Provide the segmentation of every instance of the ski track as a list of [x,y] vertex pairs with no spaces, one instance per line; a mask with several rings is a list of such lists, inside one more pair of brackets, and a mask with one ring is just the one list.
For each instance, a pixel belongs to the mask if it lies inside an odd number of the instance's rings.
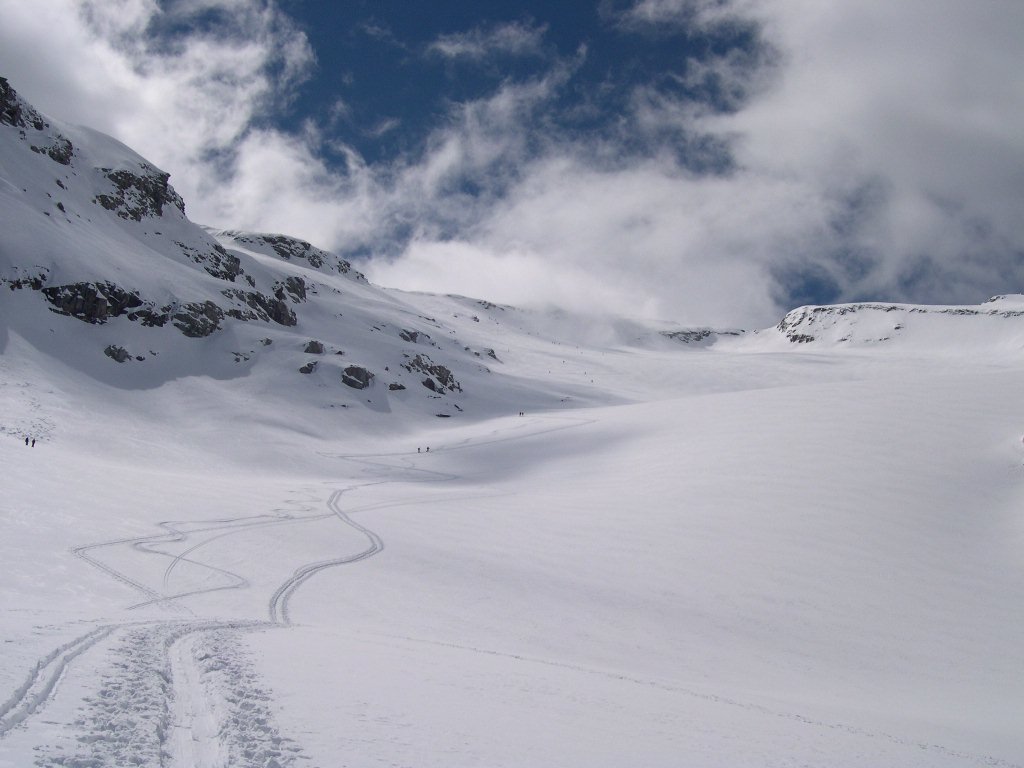
[[37,661],[24,683],[16,689],[4,704],[0,705],[0,740],[11,730],[41,709],[53,694],[65,670],[71,661],[108,636],[113,630],[114,626],[101,626],[64,644]]
[[269,601],[269,610],[270,622],[287,625],[291,623],[288,611],[288,603],[292,595],[307,579],[324,569],[357,562],[375,555],[384,550],[384,542],[378,534],[354,521],[342,510],[338,502],[345,490],[337,490],[332,493],[327,502],[328,507],[337,518],[344,524],[363,534],[371,544],[368,548],[356,554],[321,562],[308,564],[298,568],[289,579],[279,586]]
[[[412,458],[549,434],[593,423],[589,418],[534,417],[513,429],[527,432],[503,436],[497,430],[483,440],[470,438],[425,453],[321,454],[363,466],[365,472],[380,478],[333,489],[326,501],[328,512],[311,514],[315,508],[303,504],[295,514],[284,512],[227,519],[160,522],[165,533],[95,543],[73,548],[71,553],[148,598],[128,610],[157,603],[191,613],[176,601],[191,596],[251,586],[245,577],[195,558],[195,554],[212,541],[260,528],[307,523],[332,518],[364,536],[368,545],[359,552],[299,566],[272,594],[268,603],[269,621],[203,622],[172,620],[101,626],[62,645],[39,660],[23,684],[0,707],[0,739],[40,711],[51,698],[71,662],[116,631],[123,634],[114,674],[102,681],[96,696],[86,699],[86,712],[74,725],[83,732],[71,744],[47,745],[36,765],[44,767],[136,764],[191,768],[225,768],[229,766],[293,766],[302,750],[276,732],[269,707],[270,696],[260,688],[238,645],[239,632],[292,626],[288,603],[309,579],[327,569],[357,563],[383,552],[386,544],[376,532],[350,518],[351,513],[419,503],[439,503],[442,499],[407,500],[371,505],[346,511],[340,504],[344,494],[375,485],[453,480],[458,476],[417,467]],[[381,635],[392,639],[557,667],[675,693],[776,718],[783,718],[819,729],[833,729],[997,768],[1024,768],[991,756],[969,754],[937,744],[910,741],[891,734],[809,717],[690,688],[547,659],[401,635]],[[171,559],[162,575],[165,590],[175,569],[183,563],[206,568],[233,581],[229,584],[164,595],[89,554],[92,550],[127,545],[141,552]],[[174,554],[157,548],[214,533]],[[532,431],[541,419],[572,422]]]

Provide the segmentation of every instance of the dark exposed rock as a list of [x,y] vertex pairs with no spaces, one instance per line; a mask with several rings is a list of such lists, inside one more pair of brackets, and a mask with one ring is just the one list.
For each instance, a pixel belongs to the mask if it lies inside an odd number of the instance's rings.
[[43,287],[48,277],[46,268],[40,267],[38,272],[34,274],[24,270],[16,270],[21,273],[18,277],[13,277],[4,279],[0,279],[0,285],[6,284],[11,290],[28,288],[32,290],[40,291]]
[[462,387],[447,367],[433,362],[427,355],[416,355],[416,357],[401,365],[410,372],[426,373],[429,377],[422,382],[424,386],[438,393],[443,394],[449,391],[462,391]]
[[299,368],[299,372],[303,374],[312,374],[317,367],[319,361],[311,361]]
[[0,123],[20,128],[32,128],[38,131],[44,130],[48,125],[36,110],[19,98],[15,90],[11,88],[7,79],[0,77]]
[[375,375],[361,366],[349,366],[344,369],[342,377],[342,382],[348,386],[357,389],[364,389],[369,386]]
[[429,342],[430,340],[430,336],[423,332],[408,330],[402,330],[398,336],[404,340],[411,343],[421,343],[421,340]]
[[192,338],[199,338],[208,336],[221,328],[220,324],[225,314],[218,306],[211,301],[183,304],[171,316],[174,326],[180,330],[185,336]]
[[141,308],[127,313],[127,318],[132,321],[140,322],[144,327],[163,327],[171,318],[171,311],[172,307],[166,306],[158,310],[150,306],[145,306]]
[[323,343],[317,340],[310,340],[306,345],[304,349],[304,353],[315,354],[324,354],[325,350]]
[[115,345],[108,345],[104,350],[104,354],[119,363],[123,363],[129,360],[131,356],[129,352],[123,347]]
[[143,307],[144,303],[137,293],[128,291],[108,282],[88,283],[82,282],[71,284],[41,288],[41,293],[52,306],[51,310],[61,314],[71,316],[86,322],[96,324],[104,323],[112,317],[117,317],[132,309]]
[[126,220],[140,221],[145,217],[159,217],[163,215],[164,206],[169,204],[174,206],[184,215],[185,210],[183,200],[168,182],[170,175],[143,162],[141,175],[125,170],[100,169],[106,178],[112,182],[114,190],[110,195],[104,194],[96,196],[95,202]]
[[402,383],[396,383],[392,382],[394,383],[390,383],[388,387],[390,391],[396,391],[405,390],[406,388]]
[[303,278],[295,276],[289,276],[285,280],[274,283],[274,294],[279,300],[284,301],[286,293],[291,296],[292,301],[295,303],[305,302],[307,297],[307,286]]
[[470,352],[476,357],[480,357],[485,354],[496,361],[501,362],[497,356],[495,350],[491,348],[485,348],[479,351],[473,350],[469,346],[465,347],[465,351]]
[[705,328],[700,329],[669,331],[661,332],[665,337],[688,344],[698,343],[707,340],[712,334],[712,330]]
[[30,145],[30,149],[34,152],[47,155],[56,162],[63,165],[70,165],[74,150],[70,140],[58,134],[53,138],[53,143],[45,147]]
[[740,330],[718,330],[710,328],[693,328],[671,331],[662,331],[661,335],[665,337],[688,345],[709,346],[722,336],[740,336],[747,332]]
[[213,244],[212,249],[208,251],[202,251],[175,240],[176,244],[187,257],[195,263],[201,265],[207,273],[219,279],[232,282],[243,272],[239,258],[229,253],[220,244]]
[[225,312],[227,316],[244,321],[259,320],[266,322],[273,322],[286,326],[294,326],[297,322],[296,315],[283,299],[273,298],[257,292],[234,289],[225,289],[221,293],[226,297],[235,301],[240,305]]
[[226,234],[239,243],[253,245],[269,245],[279,257],[286,260],[299,259],[305,260],[311,266],[318,269],[325,265],[342,274],[349,274],[358,281],[366,282],[366,277],[353,268],[350,262],[339,258],[300,239],[279,234],[253,234],[227,231]]

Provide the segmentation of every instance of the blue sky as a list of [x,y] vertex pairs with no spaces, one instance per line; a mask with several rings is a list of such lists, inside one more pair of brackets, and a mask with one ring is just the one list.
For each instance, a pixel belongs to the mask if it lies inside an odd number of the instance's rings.
[[358,260],[373,280],[388,286],[467,294],[510,303],[542,303],[671,319],[685,324],[767,325],[798,304],[862,300],[968,303],[1024,289],[1024,96],[1021,84],[1024,5],[1017,0],[857,0],[575,0],[571,2],[321,2],[277,0],[0,0],[0,74],[46,114],[111,133],[169,172],[193,219],[211,225],[291,233]]
[[[622,152],[650,152],[643,142],[629,142],[630,132],[621,122],[638,87],[728,109],[736,98],[709,81],[686,82],[697,64],[735,52],[756,60],[764,48],[755,24],[740,22],[710,26],[644,25],[628,17],[629,6],[607,2],[475,2],[450,0],[438,3],[380,2],[335,3],[286,0],[280,7],[300,25],[316,54],[316,63],[286,116],[295,122],[311,115],[370,162],[390,161],[401,155],[422,151],[427,136],[449,118],[452,105],[484,99],[504,85],[542,79],[558,66],[567,68],[566,82],[524,129],[542,134],[587,134],[617,142]],[[707,168],[710,159],[678,142],[680,158]]]

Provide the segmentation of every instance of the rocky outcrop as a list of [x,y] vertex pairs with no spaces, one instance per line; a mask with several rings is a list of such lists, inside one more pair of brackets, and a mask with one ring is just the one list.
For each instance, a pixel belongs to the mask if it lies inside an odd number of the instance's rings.
[[481,357],[485,355],[498,362],[501,362],[493,348],[484,348],[481,350],[474,350],[470,347],[466,346],[464,350],[471,353],[476,357]]
[[373,373],[362,367],[358,366],[349,366],[344,369],[342,376],[342,383],[352,388],[361,390],[367,388],[371,383],[374,377]]
[[423,386],[439,394],[444,394],[450,391],[461,392],[462,388],[450,370],[446,366],[434,363],[427,355],[417,355],[401,365],[408,371],[422,373],[428,376],[421,382]]
[[303,352],[310,354],[324,354],[325,350],[324,344],[317,340],[310,340],[306,345]]
[[310,361],[304,365],[299,368],[299,372],[303,374],[312,374],[316,369],[318,365],[318,361]]
[[219,244],[213,243],[209,250],[198,249],[178,241],[174,241],[185,256],[195,263],[201,266],[208,274],[219,279],[231,282],[244,273],[239,258],[231,254]]
[[365,276],[353,268],[351,263],[298,238],[277,234],[246,233],[234,231],[226,231],[222,234],[242,245],[261,247],[269,247],[276,255],[285,260],[303,260],[313,267],[319,269],[325,266],[341,274],[345,274],[361,282],[366,282]]
[[284,300],[277,298],[273,298],[257,292],[237,289],[226,289],[221,292],[225,297],[235,302],[235,307],[224,312],[227,316],[244,321],[260,320],[290,327],[296,325],[297,319],[295,314]]
[[20,99],[16,92],[9,84],[8,79],[0,77],[0,123],[14,127],[39,131],[44,130],[48,125],[39,113],[29,105]]
[[716,330],[709,328],[697,328],[695,329],[684,329],[673,331],[662,331],[661,334],[667,338],[689,345],[708,346],[716,341],[721,336],[742,336],[746,331],[738,330]]
[[211,301],[183,304],[171,316],[172,324],[186,336],[192,338],[200,338],[208,336],[220,329],[225,312]]
[[116,362],[121,363],[127,362],[131,356],[129,352],[123,347],[116,345],[108,345],[104,350],[104,354]]
[[56,134],[49,145],[45,146],[30,145],[30,149],[34,152],[41,154],[45,154],[58,163],[62,165],[70,165],[74,150],[73,146],[68,139],[59,134]]
[[37,267],[39,271],[33,272],[25,269],[17,268],[14,271],[17,276],[5,278],[0,278],[0,285],[7,285],[11,291],[26,288],[37,291],[42,290],[48,278],[48,268]]
[[101,324],[112,318],[124,314],[129,310],[143,307],[144,303],[137,292],[128,291],[110,282],[100,282],[94,283],[81,282],[64,285],[47,287],[38,289],[51,305],[51,310],[60,314],[71,316],[88,323]]
[[399,334],[400,338],[410,343],[430,343],[430,336],[423,332],[403,329]]
[[185,211],[183,200],[169,184],[169,174],[161,171],[145,163],[141,163],[141,174],[125,170],[115,170],[108,168],[98,169],[112,183],[113,193],[97,195],[94,202],[115,213],[122,219],[140,222],[146,217],[157,218],[163,215],[164,207],[170,205],[176,208],[184,215]]
[[293,303],[298,303],[305,302],[307,298],[307,289],[308,287],[303,278],[296,276],[290,276],[281,281],[275,282],[274,287],[274,294],[277,299],[284,301],[286,295],[290,296]]

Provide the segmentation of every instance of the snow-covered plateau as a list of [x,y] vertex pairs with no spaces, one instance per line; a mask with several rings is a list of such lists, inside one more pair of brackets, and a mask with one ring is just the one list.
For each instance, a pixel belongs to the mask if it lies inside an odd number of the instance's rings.
[[1022,766],[1024,752],[1024,296],[1007,295],[970,307],[865,304],[799,308],[763,331],[689,328],[513,308],[462,297],[405,293],[372,285],[347,261],[293,237],[202,228],[192,223],[164,173],[109,137],[42,116],[0,81],[0,766],[361,767],[714,766]]

